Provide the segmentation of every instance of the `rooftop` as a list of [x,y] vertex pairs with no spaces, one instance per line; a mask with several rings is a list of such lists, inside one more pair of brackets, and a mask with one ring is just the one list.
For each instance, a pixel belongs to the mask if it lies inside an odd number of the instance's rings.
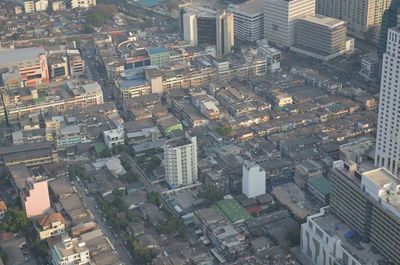
[[228,10],[232,12],[237,12],[244,13],[252,15],[256,15],[261,14],[263,13],[264,3],[264,1],[262,0],[249,0],[237,5],[230,5]]
[[334,18],[329,17],[317,14],[313,16],[309,16],[302,18],[301,19],[301,20],[310,22],[316,24],[318,24],[322,26],[326,26],[331,28],[335,28],[339,26],[346,25],[346,23],[345,21]]
[[329,180],[322,176],[321,176],[319,177],[318,177],[309,181],[310,186],[311,185],[317,190],[324,195],[326,195],[330,194],[331,188],[331,184]]
[[223,199],[214,204],[213,207],[222,213],[231,223],[236,224],[234,223],[239,223],[248,219],[251,218],[250,214],[234,199]]
[[161,54],[159,53],[168,53],[168,49],[167,49],[163,47],[152,47],[154,48],[150,48],[148,49],[148,53],[151,57],[151,55]]
[[8,49],[0,50],[0,65],[13,63],[15,62],[28,60],[37,59],[39,55],[45,53],[45,52],[44,48],[32,47],[28,48],[12,49]]
[[400,184],[400,180],[397,178],[385,168],[380,168],[372,170],[362,173],[366,177],[376,185],[381,186],[381,187],[387,184],[394,183],[398,185]]

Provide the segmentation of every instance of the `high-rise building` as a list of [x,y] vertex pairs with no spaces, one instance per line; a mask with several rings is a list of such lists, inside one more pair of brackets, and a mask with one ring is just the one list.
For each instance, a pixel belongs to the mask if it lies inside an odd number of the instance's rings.
[[230,5],[228,9],[229,12],[233,13],[234,17],[234,31],[235,39],[245,42],[249,42],[254,43],[259,40],[263,39],[264,33],[264,13],[263,11],[264,1],[260,0],[252,0],[236,5]]
[[219,12],[216,18],[216,34],[217,38],[216,45],[217,56],[222,56],[231,53],[234,46],[234,15],[231,13],[226,12],[228,11],[221,11],[223,12]]
[[299,19],[307,16],[311,16],[315,15],[315,0],[266,0],[264,6],[264,38],[273,43],[279,46],[288,47],[295,43],[295,35],[296,25]]
[[258,196],[266,193],[266,174],[265,170],[258,165],[247,160],[243,165],[242,172],[242,193],[249,198],[254,198]]
[[328,60],[343,54],[347,52],[346,46],[347,36],[346,37],[347,29],[346,22],[341,20],[321,15],[315,15],[313,16],[309,16],[299,19],[296,31],[296,43],[290,48],[293,50],[321,60]]
[[398,73],[398,67],[400,67],[400,59],[398,55],[400,52],[400,28],[393,28],[388,30],[388,35],[386,51],[383,55],[380,95],[377,134],[375,156],[375,165],[379,167],[384,167],[397,176],[400,174],[400,137],[399,133],[400,119],[400,101],[398,101],[400,77]]
[[48,184],[46,180],[42,179],[42,177],[33,176],[28,178],[24,189],[20,191],[20,194],[23,208],[26,212],[27,217],[33,217],[45,214],[46,212],[50,210],[50,199],[48,189]]
[[[400,199],[399,195],[400,187],[400,180],[390,172],[384,168],[379,168],[363,172],[354,162],[347,163],[342,161],[335,161],[333,167],[331,176],[332,180],[330,203],[330,208],[334,214],[350,228],[345,235],[348,239],[357,233],[364,242],[368,242],[387,259],[394,263],[381,263],[384,264],[400,264],[400,250],[396,247],[400,242]],[[374,264],[370,259],[369,263],[360,263],[363,264]]]
[[198,179],[197,158],[197,138],[186,133],[185,136],[178,137],[171,139],[165,144],[164,149],[164,159],[166,180],[168,184],[172,187],[177,187],[192,184]]
[[181,29],[184,39],[194,46],[201,45],[216,45],[217,55],[221,56],[230,53],[234,44],[234,15],[226,11],[217,12],[213,10],[198,6],[190,6],[181,10],[181,15],[180,19],[181,23]]
[[385,11],[382,17],[382,19],[379,37],[378,44],[378,56],[379,60],[378,69],[378,77],[380,80],[381,73],[381,69],[382,65],[383,55],[386,51],[387,40],[388,32],[389,28],[396,27],[398,23],[399,19],[400,7],[400,0],[392,0],[392,1],[389,8]]
[[66,2],[66,6],[69,8],[73,9],[78,8],[88,8],[94,6],[96,6],[96,0],[67,0]]
[[317,13],[339,19],[345,20],[348,24],[349,33],[359,38],[377,40],[379,34],[383,13],[389,6],[392,0],[317,0]]

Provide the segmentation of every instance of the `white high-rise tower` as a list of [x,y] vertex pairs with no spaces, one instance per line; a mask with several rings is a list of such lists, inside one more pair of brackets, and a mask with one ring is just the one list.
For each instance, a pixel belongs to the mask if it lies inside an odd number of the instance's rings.
[[384,167],[390,171],[396,176],[400,176],[400,91],[400,57],[398,56],[400,53],[400,29],[396,28],[391,28],[388,32],[387,46],[386,51],[383,55],[382,71],[380,92],[379,109],[377,133],[375,159],[375,165],[378,167]]
[[271,42],[284,47],[289,47],[295,43],[295,30],[296,24],[299,18],[303,18],[307,16],[315,16],[315,0],[265,0],[264,9],[264,38]]
[[243,164],[242,187],[242,193],[246,195],[249,198],[255,198],[255,197],[266,193],[266,174],[265,170],[258,165],[249,161],[247,161]]
[[180,137],[174,138],[168,141],[164,147],[165,178],[168,184],[172,187],[177,187],[192,184],[197,181],[198,177],[197,160],[197,138],[186,133],[185,137]]

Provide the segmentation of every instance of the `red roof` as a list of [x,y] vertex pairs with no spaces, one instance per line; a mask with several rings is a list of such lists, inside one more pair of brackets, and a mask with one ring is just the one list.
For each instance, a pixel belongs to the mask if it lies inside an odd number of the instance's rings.
[[248,207],[247,210],[250,214],[257,213],[261,212],[262,211],[262,207],[260,206],[250,206],[252,207]]

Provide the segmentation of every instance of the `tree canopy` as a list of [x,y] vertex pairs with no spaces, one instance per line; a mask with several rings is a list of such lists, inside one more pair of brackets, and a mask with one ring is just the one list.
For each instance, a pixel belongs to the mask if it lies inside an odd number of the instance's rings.
[[227,125],[223,125],[216,127],[216,132],[222,136],[228,135],[232,134],[232,127]]
[[207,185],[204,189],[204,190],[199,193],[199,196],[206,199],[206,200],[208,204],[212,204],[222,199],[224,194],[214,186],[212,185]]
[[4,230],[15,233],[21,232],[25,231],[29,224],[29,220],[27,217],[25,212],[20,210],[16,208],[11,208],[9,209],[8,209],[3,220],[2,225],[4,229]]
[[86,20],[87,23],[95,27],[99,27],[105,24],[107,20],[113,18],[113,17],[117,11],[116,7],[112,5],[105,5],[101,4],[93,7],[88,10]]

